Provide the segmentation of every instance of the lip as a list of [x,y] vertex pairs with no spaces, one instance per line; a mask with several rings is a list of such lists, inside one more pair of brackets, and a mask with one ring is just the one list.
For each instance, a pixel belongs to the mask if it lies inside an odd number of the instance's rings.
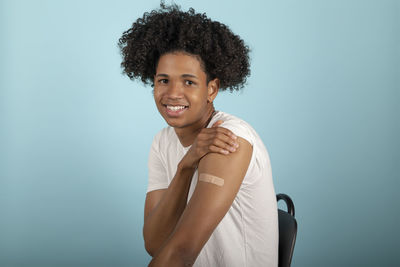
[[184,105],[180,105],[182,106],[186,106],[184,107],[186,108],[174,111],[167,108],[167,105],[164,104],[163,107],[166,113],[169,117],[173,117],[175,118],[179,117],[188,110],[188,106]]

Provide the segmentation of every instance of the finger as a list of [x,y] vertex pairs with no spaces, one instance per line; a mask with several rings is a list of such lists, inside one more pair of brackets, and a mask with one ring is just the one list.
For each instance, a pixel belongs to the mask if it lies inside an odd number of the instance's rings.
[[218,126],[223,123],[223,120],[219,120],[217,121],[213,124],[211,128],[217,127]]
[[222,127],[214,127],[212,128],[203,128],[201,132],[201,133],[205,134],[209,134],[222,133],[228,136],[229,136],[234,139],[237,139],[237,137],[233,132],[226,128]]
[[219,127],[215,128],[215,131],[218,133],[222,133],[226,135],[231,137],[232,138],[236,140],[237,138],[237,137],[233,132],[226,128],[222,127]]
[[228,155],[230,153],[229,151],[218,147],[213,145],[211,145],[210,144],[209,149],[210,152],[219,153],[224,155]]
[[224,128],[222,129],[217,130],[217,128],[213,128],[215,129],[209,131],[205,131],[198,135],[198,141],[202,141],[206,143],[212,143],[214,139],[219,139],[228,144],[232,146],[237,148],[238,146],[237,139],[235,135],[229,130]]
[[227,150],[231,152],[235,152],[238,146],[237,144],[233,143],[231,143],[231,140],[225,136],[221,137],[213,139],[211,144],[222,149]]

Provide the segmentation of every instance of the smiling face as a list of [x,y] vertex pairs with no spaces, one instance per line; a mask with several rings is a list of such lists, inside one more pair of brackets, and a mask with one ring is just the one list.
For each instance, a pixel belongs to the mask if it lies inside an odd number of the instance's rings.
[[204,127],[214,108],[212,102],[218,93],[219,85],[218,78],[207,83],[207,76],[196,56],[181,52],[175,52],[162,55],[159,60],[154,78],[154,96],[155,102],[160,113],[167,123],[172,127],[176,128],[199,127]]

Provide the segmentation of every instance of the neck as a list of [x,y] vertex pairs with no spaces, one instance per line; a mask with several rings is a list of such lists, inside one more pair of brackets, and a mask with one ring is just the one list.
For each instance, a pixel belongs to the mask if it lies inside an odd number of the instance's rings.
[[211,120],[215,110],[214,106],[211,104],[212,105],[208,108],[206,113],[201,120],[189,126],[182,128],[174,128],[175,131],[182,145],[182,146],[186,147],[192,145],[197,136],[203,128],[207,127],[207,126]]

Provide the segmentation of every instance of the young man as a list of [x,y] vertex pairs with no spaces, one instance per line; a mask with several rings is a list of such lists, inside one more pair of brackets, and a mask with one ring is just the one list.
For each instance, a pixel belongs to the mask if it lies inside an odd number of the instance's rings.
[[229,114],[215,110],[213,102],[220,90],[238,90],[242,88],[249,73],[249,50],[239,36],[235,35],[224,25],[207,18],[205,14],[196,14],[193,9],[183,13],[176,5],[168,7],[161,3],[161,8],[145,14],[124,33],[119,42],[123,57],[122,68],[131,79],[139,78],[146,84],[152,84],[154,91],[154,99],[158,110],[169,126],[160,131],[153,140],[149,158],[149,179],[145,207],[143,232],[146,250],[153,258],[149,266],[221,266],[238,267],[277,266],[278,238],[277,205],[273,186],[269,156],[260,138],[251,126],[242,120]]

